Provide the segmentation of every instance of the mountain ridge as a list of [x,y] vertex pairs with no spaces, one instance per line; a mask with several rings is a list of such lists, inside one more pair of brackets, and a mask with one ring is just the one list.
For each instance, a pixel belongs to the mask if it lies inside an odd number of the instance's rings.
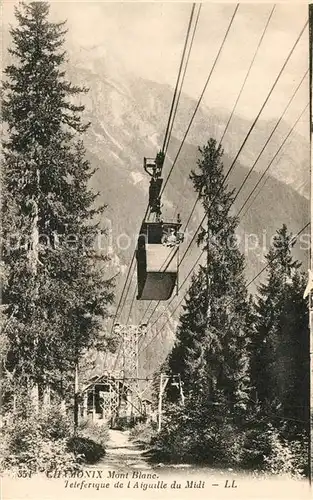
[[[106,203],[108,207],[101,222],[103,226],[110,226],[112,240],[106,249],[113,258],[106,271],[109,278],[119,272],[116,289],[116,305],[119,299],[136,243],[136,238],[147,205],[149,180],[142,168],[143,156],[153,157],[160,149],[171,103],[173,90],[169,85],[152,82],[128,73],[126,69],[106,53],[107,60],[90,56],[87,67],[85,52],[76,47],[75,54],[69,50],[69,59],[66,66],[67,78],[74,84],[89,87],[89,93],[79,96],[79,103],[86,105],[83,120],[92,122],[83,139],[91,166],[98,169],[91,182],[91,186],[100,193],[99,203]],[[242,238],[241,244],[247,258],[246,279],[250,280],[264,267],[264,254],[275,231],[285,223],[294,234],[309,221],[309,143],[298,133],[294,131],[293,147],[285,148],[283,153],[272,166],[265,187],[239,225],[238,233]],[[212,136],[219,140],[229,116],[224,110],[211,110],[205,106],[200,106],[165,190],[163,200],[164,217],[171,218],[177,206],[184,224],[188,218],[196,196],[188,176],[195,167],[199,156],[198,147],[203,145]],[[277,122],[259,120],[228,180],[229,187],[238,189],[249,171],[253,162]],[[175,158],[197,101],[182,92],[164,169],[165,177],[171,165],[170,159]],[[291,128],[282,120],[275,140],[271,142],[262,160],[250,174],[247,183],[234,204],[235,213],[259,180],[265,167]],[[162,361],[174,339],[175,318],[170,318],[155,342],[146,351],[141,365],[151,372]],[[251,125],[249,121],[235,114],[224,141],[224,164],[226,172]],[[133,300],[136,278],[135,272],[122,313],[117,319],[124,322],[128,319],[135,323],[140,322],[147,304]],[[181,267],[179,282],[183,281],[199,254],[198,248],[194,245]],[[201,207],[197,207],[189,229],[192,237],[202,217]],[[258,235],[260,244],[255,250],[245,249],[246,240],[253,235]],[[295,256],[305,263],[308,254],[298,246],[295,250]],[[154,336],[161,324],[156,324],[149,333],[148,338]],[[168,304],[161,304],[156,313],[161,314]],[[129,242],[126,249],[117,243],[123,240]],[[182,254],[190,240],[186,239],[181,250]],[[262,244],[266,231],[266,244]]]

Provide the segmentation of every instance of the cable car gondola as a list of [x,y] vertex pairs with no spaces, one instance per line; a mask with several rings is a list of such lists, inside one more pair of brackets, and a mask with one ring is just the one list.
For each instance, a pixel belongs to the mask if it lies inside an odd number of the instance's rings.
[[177,256],[179,240],[179,235],[178,231],[182,224],[170,222],[166,223],[162,222],[154,222],[144,221],[142,225],[138,241],[136,254],[137,262],[137,270],[138,292],[137,299],[142,300],[168,300],[171,296],[173,292],[177,278],[178,268]]
[[161,219],[161,207],[160,194],[163,181],[161,174],[164,157],[163,153],[159,153],[155,160],[148,158],[144,158],[144,169],[151,177],[149,192],[149,202],[150,214],[154,214],[155,221],[144,220],[141,227],[136,250],[137,268],[137,279],[138,291],[137,300],[168,300],[172,294],[177,280],[178,268],[178,250],[179,244],[182,240],[182,235],[179,231],[181,224],[179,220],[176,222],[163,222]]

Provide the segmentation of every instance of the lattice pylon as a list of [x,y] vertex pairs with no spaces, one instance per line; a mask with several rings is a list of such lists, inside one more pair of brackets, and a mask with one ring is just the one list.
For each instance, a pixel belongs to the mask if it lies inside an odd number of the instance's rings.
[[105,418],[108,418],[116,416],[118,410],[119,402],[119,389],[118,382],[115,381],[107,377],[106,381],[109,387],[109,391],[104,395],[103,402],[103,411]]
[[123,365],[124,377],[131,378],[138,379],[138,346],[139,332],[137,326],[130,325],[123,328]]
[[139,339],[145,332],[146,325],[127,325],[115,324],[115,332],[121,337],[121,346],[120,355],[115,362],[114,371],[111,372],[112,376],[116,377],[120,380],[124,378],[126,385],[132,390],[132,394],[128,397],[131,399],[131,403],[140,408],[141,406],[141,401],[138,378],[139,366]]

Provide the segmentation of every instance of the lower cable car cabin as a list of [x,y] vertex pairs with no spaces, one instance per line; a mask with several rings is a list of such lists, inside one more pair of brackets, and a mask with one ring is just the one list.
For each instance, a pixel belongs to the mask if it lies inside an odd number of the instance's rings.
[[173,222],[169,223],[159,222],[143,222],[138,240],[136,254],[137,264],[138,300],[168,300],[172,294],[177,280],[178,268],[177,255],[179,243],[181,240],[178,231],[182,224]]

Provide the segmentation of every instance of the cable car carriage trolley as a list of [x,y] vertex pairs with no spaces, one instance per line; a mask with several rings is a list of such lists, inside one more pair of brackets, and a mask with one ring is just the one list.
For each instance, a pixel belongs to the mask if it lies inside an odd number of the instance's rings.
[[[138,239],[136,252],[137,268],[137,279],[138,291],[137,300],[168,300],[171,296],[178,278],[178,251],[179,245],[183,240],[183,234],[179,232],[181,225],[179,215],[176,222],[163,222],[161,219],[161,196],[160,196],[163,180],[161,176],[164,159],[164,155],[161,151],[154,159],[148,158],[144,158],[144,169],[151,177],[149,192],[149,208],[147,220],[143,221]],[[148,220],[153,217],[155,220]]]

